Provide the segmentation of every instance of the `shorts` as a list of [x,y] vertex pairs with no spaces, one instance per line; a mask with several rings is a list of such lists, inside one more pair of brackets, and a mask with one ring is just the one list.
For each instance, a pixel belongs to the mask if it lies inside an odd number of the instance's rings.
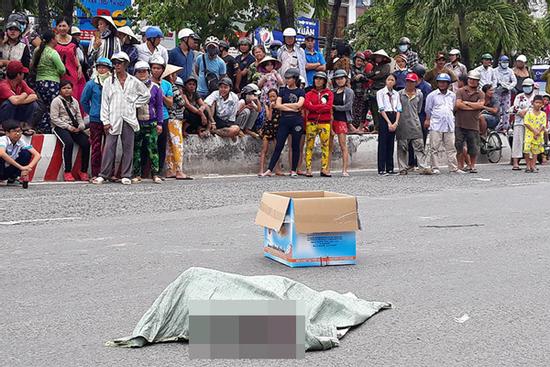
[[332,129],[335,134],[346,134],[348,133],[348,129],[347,122],[341,121],[333,121],[332,124]]
[[480,134],[478,131],[455,127],[455,146],[458,153],[462,152],[465,142],[467,147],[467,151],[469,155],[475,156],[479,154],[480,144]]
[[499,118],[497,116],[490,114],[482,113],[483,118],[484,117],[487,124],[487,128],[491,129],[495,129],[497,126],[499,122]]
[[217,116],[216,115],[214,119],[216,124],[216,129],[219,129],[231,127],[231,126],[236,125],[236,123],[228,120],[224,120],[220,118]]

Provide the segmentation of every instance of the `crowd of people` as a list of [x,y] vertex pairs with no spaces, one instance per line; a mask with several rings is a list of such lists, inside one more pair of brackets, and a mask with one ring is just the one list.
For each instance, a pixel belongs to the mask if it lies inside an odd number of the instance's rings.
[[[329,60],[317,49],[314,37],[306,36],[302,45],[298,43],[296,29],[288,28],[283,31],[283,42],[273,41],[266,47],[246,37],[238,39],[238,57],[230,55],[230,44],[213,36],[204,39],[187,27],[178,32],[179,45],[168,51],[162,44],[163,32],[156,26],[145,27],[137,36],[129,26],[117,27],[110,16],[95,16],[91,22],[97,30],[87,49],[80,44],[80,30],[67,18],[58,18],[53,29],[39,36],[28,30],[28,20],[17,14],[7,19],[4,36],[0,38],[0,70],[5,77],[0,83],[0,180],[25,182],[40,158],[29,139],[34,133],[55,134],[63,146],[64,181],[80,180],[100,184],[110,180],[127,184],[138,183],[148,174],[156,184],[168,178],[188,180],[183,168],[184,138],[191,133],[208,140],[213,135],[234,140],[246,135],[262,140],[258,177],[284,175],[281,163],[283,148],[288,145],[289,177],[313,177],[313,153],[319,136],[321,155],[320,176],[331,177],[331,154],[336,140],[342,153],[342,176],[349,176],[348,134],[378,134],[378,174],[385,175],[417,173],[427,175],[440,173],[439,153],[444,151],[450,173],[476,173],[480,144],[489,129],[507,133],[513,127],[512,146],[513,170],[519,170],[519,159],[526,159],[528,173],[537,172],[536,159],[545,158],[550,97],[539,93],[524,55],[515,56],[513,68],[509,56],[501,55],[495,68],[492,55],[483,54],[480,67],[470,70],[460,61],[460,51],[437,52],[432,67],[425,67],[406,36],[398,40],[396,56],[390,57],[385,50],[356,52],[343,42],[332,48]],[[80,173],[73,174],[73,150],[76,144],[81,150]],[[114,171],[118,140],[122,150],[119,170]],[[396,149],[398,168],[394,167]],[[542,78],[550,78],[549,71]]]

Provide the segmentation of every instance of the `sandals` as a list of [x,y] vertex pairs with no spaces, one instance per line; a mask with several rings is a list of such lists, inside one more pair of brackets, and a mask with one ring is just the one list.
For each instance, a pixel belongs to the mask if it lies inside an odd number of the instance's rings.
[[193,177],[187,176],[181,177],[177,177],[176,175],[176,180],[193,180]]
[[512,170],[515,171],[520,171],[521,169],[522,168],[515,166],[517,167],[513,167]]
[[330,174],[326,174],[328,173],[321,172],[320,175],[320,177],[332,177],[332,175]]

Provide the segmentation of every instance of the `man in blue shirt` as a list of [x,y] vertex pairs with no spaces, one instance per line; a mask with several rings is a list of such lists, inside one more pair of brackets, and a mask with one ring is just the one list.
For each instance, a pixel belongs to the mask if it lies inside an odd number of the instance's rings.
[[184,68],[177,75],[184,80],[185,80],[192,74],[195,61],[197,54],[196,50],[195,34],[190,28],[184,28],[178,32],[178,38],[180,42],[179,46],[169,51],[168,56],[168,63],[174,65]]
[[311,86],[313,85],[313,79],[316,72],[321,71],[326,71],[326,62],[324,57],[321,52],[314,49],[315,45],[315,38],[309,34],[305,39],[305,43],[306,49],[305,48],[306,64],[306,70],[308,85]]
[[[205,98],[217,88],[217,82],[223,78],[226,74],[226,65],[223,59],[219,55],[219,39],[213,36],[211,36],[206,39],[205,44],[206,53],[203,54],[197,57],[195,61],[195,70],[199,81],[197,90],[201,98]],[[211,79],[211,87],[215,87],[214,89],[210,88],[210,91],[207,81],[207,76],[210,78],[216,77],[216,79]]]

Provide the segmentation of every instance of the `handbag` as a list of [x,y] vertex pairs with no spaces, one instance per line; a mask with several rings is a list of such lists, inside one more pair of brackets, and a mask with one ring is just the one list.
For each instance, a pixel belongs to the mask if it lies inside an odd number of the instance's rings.
[[68,114],[71,121],[73,127],[78,128],[79,126],[79,124],[75,117],[70,110],[68,105],[65,99],[63,98],[61,98],[63,104],[67,113]]

